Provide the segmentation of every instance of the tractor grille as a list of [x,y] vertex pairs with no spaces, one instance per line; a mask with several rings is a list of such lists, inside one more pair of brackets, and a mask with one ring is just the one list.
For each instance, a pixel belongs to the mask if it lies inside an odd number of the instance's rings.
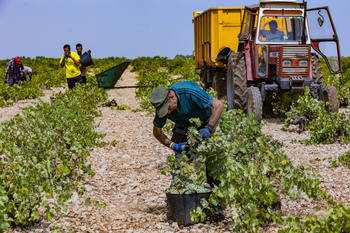
[[283,47],[283,58],[308,58],[309,56],[309,47]]

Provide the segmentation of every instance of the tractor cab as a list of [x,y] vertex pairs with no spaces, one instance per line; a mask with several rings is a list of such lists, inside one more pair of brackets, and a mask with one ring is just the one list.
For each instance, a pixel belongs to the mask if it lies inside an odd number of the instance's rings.
[[266,83],[267,90],[277,91],[278,89],[294,91],[302,91],[305,86],[309,86],[320,91],[322,87],[318,85],[322,80],[316,80],[313,64],[319,61],[315,51],[324,58],[331,72],[336,73],[341,72],[340,57],[338,38],[330,15],[327,7],[311,9],[307,9],[307,2],[299,3],[295,0],[273,1],[275,0],[260,0],[260,3],[245,8],[239,39],[239,46],[238,51],[245,53],[247,66],[247,77],[248,81]]
[[331,102],[329,112],[337,112],[339,107],[337,91],[334,86],[323,86],[322,79],[322,68],[319,56],[323,58],[332,74],[341,72],[340,52],[338,38],[328,7],[308,9],[305,0],[301,3],[296,0],[260,0],[259,3],[246,7],[225,7],[211,8],[205,11],[194,11],[194,42],[195,46],[194,55],[196,68],[200,70],[201,81],[205,89],[212,87],[218,94],[219,98],[227,99],[229,109],[242,109],[249,115],[254,114],[261,120],[262,113],[272,111],[272,106],[267,97],[271,93],[278,95],[284,92],[302,94],[305,87],[309,87],[314,97],[325,102]]

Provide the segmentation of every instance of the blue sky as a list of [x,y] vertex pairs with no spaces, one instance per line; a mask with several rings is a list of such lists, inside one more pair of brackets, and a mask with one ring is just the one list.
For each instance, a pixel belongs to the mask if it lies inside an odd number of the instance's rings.
[[[84,45],[84,50],[91,49],[93,57],[99,58],[110,57],[126,57],[131,59],[143,56],[162,56],[173,58],[176,54],[191,55],[193,50],[193,11],[203,11],[211,7],[235,7],[249,5],[259,2],[256,0],[116,0],[0,0],[0,20],[1,40],[0,59],[7,59],[17,56],[34,57],[38,56],[53,57],[60,57],[63,51],[62,46],[67,43],[71,45],[75,52],[75,44],[80,42]],[[345,21],[350,5],[350,0],[308,0],[308,7],[329,6],[340,40],[341,56],[350,56],[350,46],[346,39],[350,37],[349,24]]]

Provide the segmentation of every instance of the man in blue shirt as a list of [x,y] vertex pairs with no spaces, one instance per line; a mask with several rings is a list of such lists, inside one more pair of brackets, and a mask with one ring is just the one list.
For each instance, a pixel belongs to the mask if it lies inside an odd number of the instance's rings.
[[[201,88],[196,83],[189,81],[185,81],[174,84],[168,89],[162,87],[158,87],[153,90],[150,100],[152,104],[156,109],[156,114],[154,120],[153,134],[162,144],[172,149],[176,152],[181,152],[186,150],[187,137],[186,136],[188,129],[192,124],[188,122],[192,118],[199,118],[202,122],[199,132],[203,138],[209,138],[212,131],[213,131],[219,120],[224,106],[222,102],[216,98],[213,97]],[[168,119],[172,120],[175,124],[171,141],[162,131],[162,129]]]
[[[187,150],[187,136],[188,128],[193,125],[188,121],[192,118],[199,118],[203,124],[199,128],[199,134],[204,138],[209,138],[211,133],[217,124],[221,116],[224,105],[221,101],[213,97],[201,88],[196,83],[189,81],[185,81],[174,84],[168,89],[162,87],[158,87],[154,89],[151,95],[150,101],[156,109],[156,114],[154,119],[153,134],[162,144],[174,150],[176,156],[181,156],[181,152]],[[175,123],[171,140],[162,132],[162,129],[165,124],[167,119],[171,119]],[[224,210],[219,206],[212,216],[215,221],[222,221],[225,217]],[[218,185],[219,181],[214,180],[207,172],[207,182],[213,187],[214,184]]]

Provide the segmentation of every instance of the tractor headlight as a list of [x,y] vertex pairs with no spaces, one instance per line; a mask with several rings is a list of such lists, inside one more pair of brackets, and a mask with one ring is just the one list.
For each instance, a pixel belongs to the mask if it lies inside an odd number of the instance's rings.
[[299,66],[308,66],[308,61],[306,60],[300,60],[299,62]]
[[287,66],[291,66],[292,64],[291,60],[283,60],[282,64],[284,67]]

